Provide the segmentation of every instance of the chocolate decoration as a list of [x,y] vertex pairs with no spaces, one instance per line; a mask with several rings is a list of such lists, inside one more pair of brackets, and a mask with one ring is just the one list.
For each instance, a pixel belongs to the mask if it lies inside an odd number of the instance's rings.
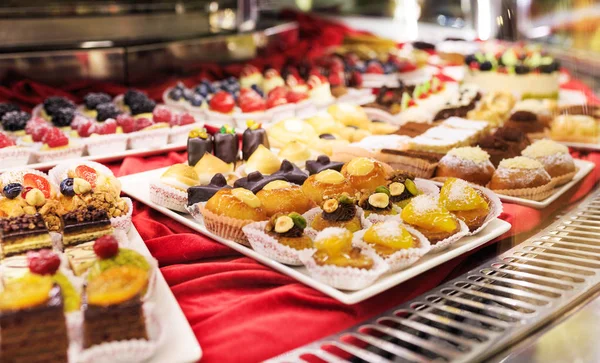
[[48,230],[41,214],[37,213],[32,215],[24,215],[16,217],[0,219],[0,241],[5,242],[9,242],[16,239],[28,236],[32,236],[44,233],[48,233]]
[[278,233],[273,230],[273,234],[277,236],[280,236],[286,238],[295,238],[302,237],[303,235],[304,230],[295,225],[288,231],[283,233]]
[[70,233],[94,227],[109,226],[111,223],[108,214],[105,210],[99,209],[93,206],[89,206],[86,208],[78,209],[67,213],[62,216],[64,226],[63,231],[65,233]]
[[281,176],[285,178],[288,182],[293,184],[302,185],[309,176],[299,168],[299,167],[287,160],[283,160],[281,164],[280,169],[276,172],[271,175],[277,176]]
[[310,175],[316,174],[324,170],[331,169],[340,172],[344,164],[345,163],[339,162],[332,162],[329,157],[325,155],[321,155],[315,160],[310,160],[306,161],[306,169]]
[[354,218],[356,214],[356,208],[354,204],[346,203],[339,203],[338,208],[334,211],[330,213],[323,211],[323,219],[325,220],[339,222],[348,221]]
[[237,160],[239,151],[239,145],[237,137],[235,134],[223,133],[218,133],[214,135],[214,155],[226,163],[233,163]]
[[249,128],[244,131],[242,138],[242,154],[243,160],[247,160],[261,144],[268,148],[270,147],[266,131],[264,129],[260,128],[253,130]]
[[322,139],[331,140],[335,140],[336,138],[332,134],[327,133],[319,135],[319,138]]
[[201,202],[206,202],[220,190],[224,188],[232,188],[227,184],[227,180],[223,175],[219,173],[214,175],[209,184],[204,186],[195,186],[188,188],[188,206]]
[[534,113],[529,111],[521,110],[522,111],[517,111],[513,113],[510,117],[511,122],[512,121],[521,122],[533,122],[537,121],[537,115]]
[[414,196],[405,188],[405,190],[399,195],[390,197],[390,201],[393,203],[397,203],[411,198]]
[[192,166],[196,165],[199,160],[203,157],[205,153],[212,153],[214,144],[212,135],[208,134],[208,138],[204,139],[199,137],[197,138],[188,138],[187,144],[188,160],[188,165]]
[[281,175],[272,175],[266,176],[258,171],[251,173],[246,177],[236,180],[234,184],[234,188],[243,188],[247,189],[251,191],[255,194],[264,188],[264,186],[273,181],[279,180],[288,181]]

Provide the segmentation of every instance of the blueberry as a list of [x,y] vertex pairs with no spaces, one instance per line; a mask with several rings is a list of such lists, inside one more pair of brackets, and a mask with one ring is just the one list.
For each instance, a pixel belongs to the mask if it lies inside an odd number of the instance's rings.
[[208,85],[202,83],[197,86],[196,87],[194,91],[195,91],[195,93],[205,98],[206,97],[207,97],[210,92],[209,86],[206,86]]
[[530,72],[530,68],[527,66],[522,64],[520,65],[516,65],[514,68],[516,74],[520,74],[520,75],[524,74],[528,74]]
[[186,88],[186,89],[183,90],[183,97],[186,101],[190,101],[192,98],[194,94],[195,93],[191,90]]
[[230,77],[228,77],[226,81],[228,82],[226,83],[233,84],[237,84],[238,82],[237,78],[232,76]]
[[465,57],[465,64],[468,65],[469,65],[474,62],[478,62],[477,59],[474,54],[470,54]]
[[3,189],[3,193],[7,199],[14,199],[18,197],[22,191],[23,190],[23,186],[19,183],[8,183]]
[[60,187],[60,191],[63,195],[68,196],[74,196],[75,194],[73,186],[74,184],[73,178],[66,178],[61,182]]
[[383,67],[385,75],[386,74],[391,74],[397,71],[397,68],[395,64],[389,63],[385,63]]
[[366,69],[365,65],[363,64],[356,64],[354,68],[357,72],[361,73],[365,73]]
[[204,97],[201,95],[196,93],[196,94],[193,95],[190,101],[191,105],[198,107],[201,106],[204,101]]
[[179,88],[175,87],[176,88],[171,89],[168,94],[169,99],[176,101],[179,101],[183,96],[183,90]]
[[480,71],[488,71],[492,70],[492,63],[489,61],[483,61],[479,66]]

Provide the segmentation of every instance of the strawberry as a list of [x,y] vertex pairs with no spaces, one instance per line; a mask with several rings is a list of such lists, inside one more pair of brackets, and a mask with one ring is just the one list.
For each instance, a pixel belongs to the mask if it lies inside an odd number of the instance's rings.
[[366,69],[366,73],[375,74],[383,74],[385,73],[383,68],[381,64],[377,62],[370,62]]
[[135,121],[131,116],[123,114],[121,114],[116,118],[117,125],[122,127],[124,133],[130,133],[136,131],[135,128]]
[[75,172],[76,176],[87,181],[94,189],[96,185],[97,175],[97,174],[96,170],[86,165],[80,165],[76,167]]
[[153,120],[156,124],[157,123],[163,122],[171,124],[173,122],[176,117],[174,117],[174,116],[169,109],[163,106],[159,106],[154,108],[153,115]]
[[94,131],[96,134],[103,135],[115,134],[117,129],[117,124],[116,120],[112,119],[108,119],[104,122],[95,124]]
[[69,140],[65,134],[58,128],[52,127],[46,132],[42,138],[42,142],[46,144],[51,148],[55,148],[65,146],[69,144]]
[[287,104],[288,102],[286,97],[285,96],[281,97],[278,97],[275,93],[275,96],[271,96],[272,92],[267,99],[267,103],[266,105],[269,109],[280,105]]
[[330,69],[332,72],[333,73],[338,72],[342,72],[344,69],[344,65],[343,61],[339,58],[337,57],[333,57],[330,64]]
[[50,198],[50,193],[51,189],[49,181],[45,178],[36,174],[27,173],[23,177],[23,186],[24,188],[23,192],[25,196],[27,191],[36,188],[43,192],[43,193],[46,198]]
[[195,118],[190,114],[188,113],[183,113],[177,117],[178,121],[178,123],[180,126],[192,124],[196,122]]
[[328,80],[331,86],[340,86],[344,84],[343,79],[343,72],[339,72],[335,71],[335,72],[332,71],[329,76]]
[[15,144],[14,140],[13,140],[7,135],[1,132],[0,133],[0,149],[3,148],[11,146],[14,146]]
[[241,89],[239,100],[239,105],[243,113],[248,113],[262,111],[266,109],[266,102],[255,90],[247,88]]
[[290,103],[297,103],[308,98],[308,94],[304,92],[302,92],[290,91],[289,93],[288,91],[286,98],[289,104]]
[[209,103],[211,109],[218,112],[225,113],[229,113],[234,110],[235,105],[235,101],[233,97],[230,93],[224,91],[220,91],[214,94]]
[[285,98],[288,92],[286,88],[282,86],[279,86],[270,91],[268,95],[268,98]]
[[154,124],[150,119],[142,117],[142,118],[135,119],[134,130],[135,131],[139,131],[151,126]]

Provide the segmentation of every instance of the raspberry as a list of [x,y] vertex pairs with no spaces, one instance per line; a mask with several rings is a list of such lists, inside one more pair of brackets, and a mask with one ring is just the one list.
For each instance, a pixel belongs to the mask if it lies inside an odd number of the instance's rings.
[[57,127],[66,127],[71,125],[71,123],[75,117],[75,108],[59,108],[52,116],[52,123]]
[[95,253],[99,258],[103,259],[107,259],[113,257],[117,255],[119,250],[118,242],[113,235],[108,236],[103,236],[97,239],[94,244],[93,248]]
[[5,114],[9,112],[15,111],[19,111],[20,109],[18,105],[7,103],[0,103],[0,119],[2,119]]
[[163,106],[159,106],[154,109],[153,114],[153,120],[156,124],[157,123],[163,122],[171,124],[171,122],[175,121],[173,115],[169,109]]
[[4,114],[1,120],[1,124],[5,131],[17,131],[24,130],[28,121],[30,120],[31,116],[30,114],[24,111],[12,111]]
[[379,62],[370,62],[366,69],[366,73],[377,74],[384,74],[384,70],[382,66]]
[[112,101],[111,97],[107,94],[103,93],[88,93],[84,98],[84,103],[87,109],[91,110],[95,110],[98,105],[101,104],[108,103]]
[[144,129],[153,125],[153,123],[150,119],[143,117],[141,118],[135,119],[134,129],[135,131],[139,131]]
[[28,252],[27,254],[28,266],[30,271],[35,274],[42,275],[54,275],[60,267],[61,261],[58,255],[54,252],[48,249],[43,249],[36,252]]
[[195,123],[195,119],[192,115],[188,113],[183,113],[185,114],[181,114],[178,118],[178,124],[182,126],[185,125],[187,125]]
[[210,108],[218,112],[224,113],[228,113],[232,111],[235,105],[235,101],[233,97],[230,93],[224,91],[220,91],[214,94],[209,103]]
[[97,121],[104,121],[108,119],[113,119],[117,117],[121,112],[116,106],[116,105],[111,102],[97,105],[96,109],[97,111],[97,118],[96,116]]
[[124,133],[130,133],[135,131],[135,120],[130,116],[123,114],[122,114],[117,117],[116,121],[118,126],[122,128]]
[[308,98],[308,97],[307,93],[301,92],[289,91],[286,97],[286,98],[289,103],[297,103]]
[[32,139],[35,142],[42,142],[43,139],[45,135],[48,131],[52,129],[52,126],[51,126],[45,122],[44,123],[40,123],[36,125],[31,129],[31,133]]
[[101,135],[104,135],[115,134],[117,129],[117,122],[113,119],[109,119],[105,121],[106,122],[95,124],[94,127],[94,133]]
[[16,145],[15,144],[14,140],[13,140],[7,135],[1,132],[0,133],[0,149],[3,148],[8,147]]
[[43,104],[44,109],[49,116],[53,117],[54,115],[59,109],[64,108],[75,109],[76,107],[74,103],[67,99],[63,97],[54,96],[46,99]]
[[67,137],[60,129],[56,128],[50,128],[45,134],[41,140],[51,148],[54,148],[68,145],[69,141]]
[[94,122],[91,120],[84,118],[80,119],[82,120],[76,119],[77,123],[73,122],[72,127],[76,127],[75,128],[78,133],[80,137],[89,137],[93,132],[94,134]]

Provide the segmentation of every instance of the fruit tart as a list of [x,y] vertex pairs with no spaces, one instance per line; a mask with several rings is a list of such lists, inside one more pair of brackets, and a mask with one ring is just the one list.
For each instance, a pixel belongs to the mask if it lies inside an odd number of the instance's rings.
[[297,213],[293,212],[291,213],[278,213],[274,215],[267,221],[253,223],[244,227],[243,230],[249,242],[253,249],[262,254],[279,262],[291,265],[300,265],[302,264],[298,257],[298,251],[313,248],[313,241],[306,231],[307,223],[304,217]]
[[557,185],[562,185],[572,180],[577,170],[572,157],[569,152],[568,147],[548,139],[543,139],[532,144],[522,151],[522,155],[536,160],[543,164],[545,169],[548,173],[555,181]]
[[83,153],[85,146],[77,141],[70,140],[68,136],[60,129],[56,127],[51,128],[47,128],[41,139],[42,145],[39,149],[34,151],[33,155],[37,162],[45,162],[68,159],[79,158]]
[[321,205],[326,197],[339,195],[346,193],[353,196],[357,189],[352,187],[347,179],[339,172],[332,169],[326,169],[316,174],[310,175],[302,185],[302,189],[305,195],[311,199],[318,205]]
[[102,104],[112,103],[112,97],[105,93],[89,93],[83,97],[84,103],[82,108],[80,108],[81,113],[89,118],[95,119],[97,115],[97,107]]
[[38,105],[33,111],[33,115],[41,117],[47,121],[51,121],[54,126],[59,127],[68,127],[73,119],[75,114],[76,108],[75,104],[73,102],[66,98],[58,96],[52,96],[45,99],[42,105]]
[[315,203],[304,194],[301,187],[282,180],[274,180],[265,185],[256,195],[261,201],[264,211],[269,217],[279,213],[285,213],[296,212],[302,214],[315,207]]
[[305,250],[299,252],[300,259],[306,267],[311,276],[320,281],[336,288],[346,290],[358,290],[368,286],[388,270],[388,265],[373,251],[354,246],[352,242],[353,234],[345,228],[326,228],[317,234],[314,240],[314,250]]
[[196,219],[200,218],[199,213],[208,231],[226,239],[229,239],[244,245],[248,245],[248,241],[242,230],[243,227],[253,222],[264,221],[268,219],[267,215],[259,198],[249,190],[243,188],[225,189],[220,190],[203,205],[202,203],[191,206],[189,210]]
[[444,249],[468,233],[468,228],[465,224],[439,203],[439,196],[424,194],[414,198],[402,209],[401,216],[402,220],[408,225],[413,227],[423,234],[431,243],[433,249],[438,250]]
[[540,162],[523,156],[502,160],[493,175],[488,187],[496,193],[539,201],[544,199],[551,195],[556,184]]
[[31,120],[31,116],[28,112],[22,111],[17,109],[12,111],[7,112],[0,116],[0,122],[3,131],[15,137],[24,136],[27,123]]
[[326,199],[320,208],[314,208],[304,214],[310,227],[315,230],[320,231],[330,227],[335,227],[344,228],[352,232],[356,232],[371,224],[365,217],[362,209],[356,205],[356,200],[344,192],[343,194]]
[[402,224],[399,219],[389,219],[382,222],[379,222],[364,230],[355,233],[353,244],[362,248],[374,250],[390,267],[390,272],[401,270],[411,265],[417,261],[431,249],[430,243],[423,234],[411,227]]
[[391,171],[391,168],[384,166],[384,164],[369,158],[360,157],[352,160],[343,166],[341,172],[348,180],[351,186],[358,191],[374,192],[377,187],[387,184],[387,179],[388,171]]
[[440,194],[440,203],[453,214],[465,223],[472,234],[476,233],[481,230],[483,226],[500,214],[502,210],[502,205],[497,196],[489,190],[485,188],[471,184],[461,179],[453,178],[448,178],[441,189]]
[[64,212],[64,208],[57,198],[57,193],[56,189],[44,173],[34,170],[25,169],[18,171],[5,173],[0,178],[0,185],[2,188],[2,196],[0,199],[0,217],[16,217],[26,215],[34,215],[40,213],[49,231],[59,231],[61,227],[61,220],[60,215]]
[[150,200],[159,205],[180,212],[186,212],[185,208],[187,204],[188,189],[201,183],[196,171],[193,167],[186,164],[174,164],[165,171],[158,180],[155,180],[150,183]]

